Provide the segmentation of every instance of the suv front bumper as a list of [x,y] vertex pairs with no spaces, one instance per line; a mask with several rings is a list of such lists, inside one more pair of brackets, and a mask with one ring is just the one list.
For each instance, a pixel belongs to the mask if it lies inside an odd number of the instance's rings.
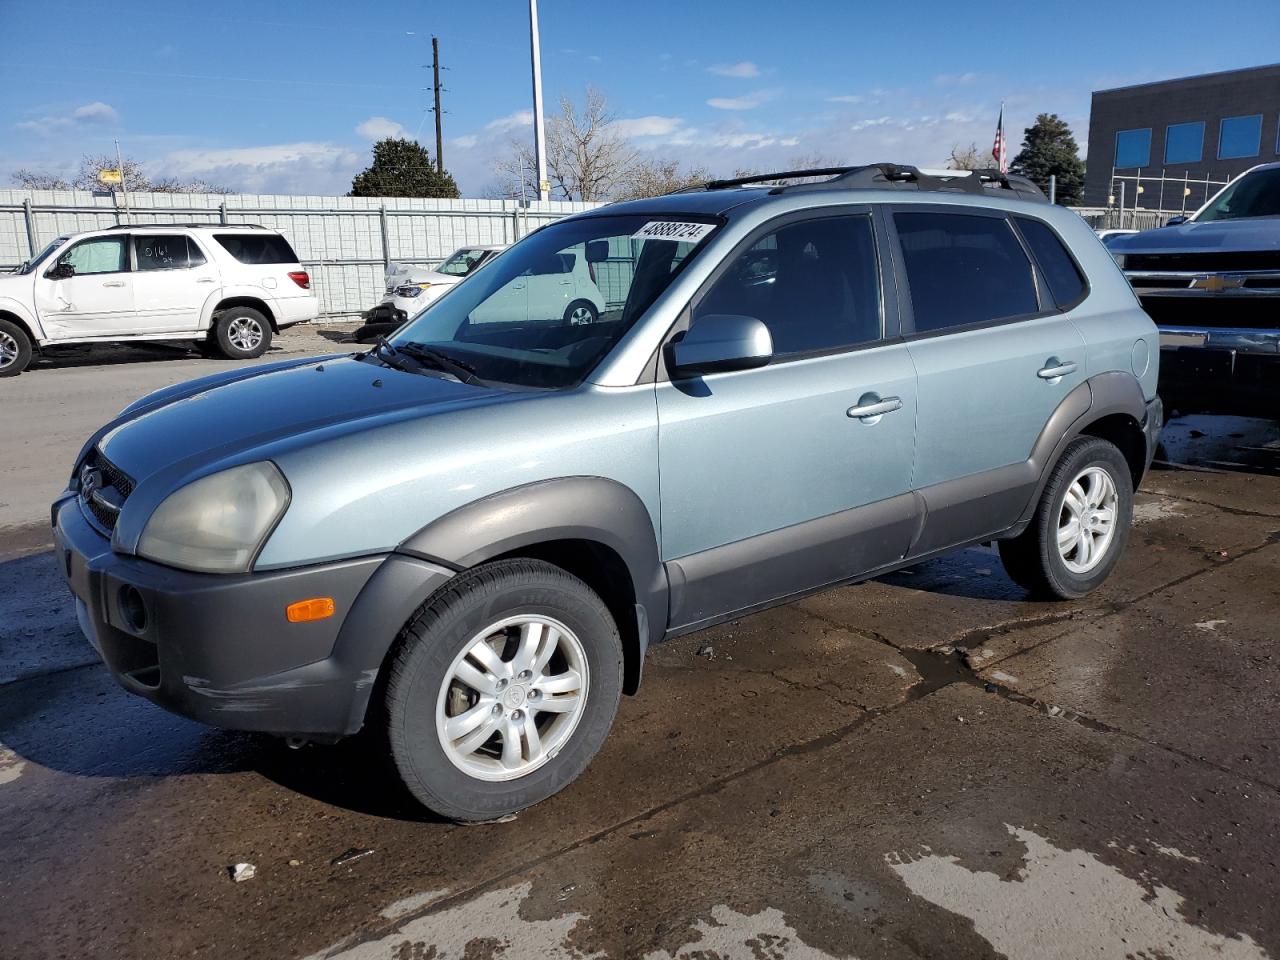
[[[357,732],[361,725],[378,669],[405,616],[403,603],[393,599],[411,583],[429,592],[449,578],[449,571],[399,555],[366,557],[294,569],[237,575],[196,574],[113,552],[108,541],[87,522],[75,495],[69,492],[52,505],[52,519],[58,564],[75,598],[79,626],[118,682],[127,690],[176,713],[219,727],[325,739]],[[289,623],[284,610],[289,604],[314,597],[333,597],[336,614],[324,620]]]

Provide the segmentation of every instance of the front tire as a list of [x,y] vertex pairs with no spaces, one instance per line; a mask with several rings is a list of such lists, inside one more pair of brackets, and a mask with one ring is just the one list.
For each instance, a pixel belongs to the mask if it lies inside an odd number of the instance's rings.
[[481,567],[457,577],[403,630],[389,668],[385,697],[386,732],[394,765],[407,788],[422,805],[447,818],[470,822],[494,820],[516,812],[559,792],[583,771],[607,737],[620,698],[623,676],[623,650],[618,630],[603,601],[580,580],[550,564],[532,560],[508,560]]
[[571,325],[589,325],[594,323],[598,320],[599,312],[593,303],[587,300],[575,300],[565,309],[564,320]]
[[32,345],[29,337],[22,328],[7,320],[0,319],[0,377],[11,377],[19,375],[30,363],[32,356]]
[[998,543],[1002,562],[1010,577],[1034,596],[1049,599],[1074,599],[1092,592],[1105,581],[1121,555],[1130,530],[1133,504],[1133,485],[1129,466],[1119,449],[1104,439],[1083,435],[1070,442],[1051,474],[1030,525],[1019,537]]
[[215,322],[213,336],[220,352],[225,358],[235,360],[252,359],[262,356],[270,345],[272,334],[270,323],[262,313],[250,307],[231,307],[220,314]]

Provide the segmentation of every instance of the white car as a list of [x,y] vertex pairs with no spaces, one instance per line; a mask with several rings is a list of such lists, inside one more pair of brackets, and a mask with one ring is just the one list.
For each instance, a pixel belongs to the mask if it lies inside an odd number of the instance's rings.
[[0,275],[0,377],[18,375],[31,361],[33,354],[66,345],[144,341],[193,341],[230,359],[255,358],[266,352],[274,332],[315,318],[320,311],[307,274],[287,240],[278,233],[253,225],[165,225],[128,225],[58,238],[12,275]]
[[605,301],[596,283],[595,264],[589,262],[582,247],[578,246],[553,254],[534,264],[492,294],[469,315],[470,323],[491,323],[542,322],[559,318],[570,324],[582,325],[596,322],[605,308]]
[[386,294],[382,302],[411,316],[505,249],[507,245],[478,245],[460,248],[431,271],[393,262],[387,272]]

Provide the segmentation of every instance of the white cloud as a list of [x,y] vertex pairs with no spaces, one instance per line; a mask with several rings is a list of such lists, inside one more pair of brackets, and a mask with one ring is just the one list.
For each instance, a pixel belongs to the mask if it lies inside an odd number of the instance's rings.
[[75,108],[67,115],[51,115],[17,123],[16,128],[22,130],[29,131],[43,136],[71,128],[84,125],[115,123],[120,117],[115,108],[101,101],[94,101]]
[[957,74],[943,74],[937,75],[934,79],[934,83],[939,86],[966,86],[974,84],[980,79],[979,74],[972,72],[965,72]]
[[407,130],[399,123],[383,116],[372,116],[355,127],[355,132],[362,137],[371,141],[381,140],[388,137],[409,138]]
[[157,164],[160,173],[166,175],[197,176],[210,181],[224,183],[244,192],[331,195],[345,193],[350,187],[351,178],[367,161],[366,156],[342,145],[323,142],[299,142],[224,149],[204,150],[193,149],[174,151]]
[[495,133],[504,133],[533,124],[533,110],[526,108],[493,120],[486,124],[484,130]]
[[618,120],[611,125],[613,130],[625,137],[656,137],[670,135],[681,127],[682,122],[679,118],[652,115],[648,116]]
[[867,98],[861,95],[839,95],[826,98],[827,102],[833,103],[856,104],[862,104]]
[[477,145],[479,138],[475,135],[466,135],[451,139],[451,145],[463,149],[469,149]]
[[737,78],[752,78],[760,75],[760,71],[756,64],[750,61],[742,61],[738,63],[714,65],[706,68],[708,72],[716,75]]

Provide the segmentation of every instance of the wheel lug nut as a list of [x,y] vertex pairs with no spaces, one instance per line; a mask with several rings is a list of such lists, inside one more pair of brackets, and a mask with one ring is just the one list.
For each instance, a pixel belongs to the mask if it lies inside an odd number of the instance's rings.
[[493,715],[497,716],[502,714],[503,708],[501,704],[494,704],[492,711]]
[[541,693],[538,689],[533,689],[529,694],[529,700],[539,700],[541,697]]
[[530,670],[522,670],[518,675],[517,679],[522,680],[527,680],[531,678],[532,674]]
[[523,711],[517,710],[512,713],[512,720],[517,722],[523,719]]
[[506,688],[508,684],[508,680],[504,678],[497,681],[497,689],[501,690]]

